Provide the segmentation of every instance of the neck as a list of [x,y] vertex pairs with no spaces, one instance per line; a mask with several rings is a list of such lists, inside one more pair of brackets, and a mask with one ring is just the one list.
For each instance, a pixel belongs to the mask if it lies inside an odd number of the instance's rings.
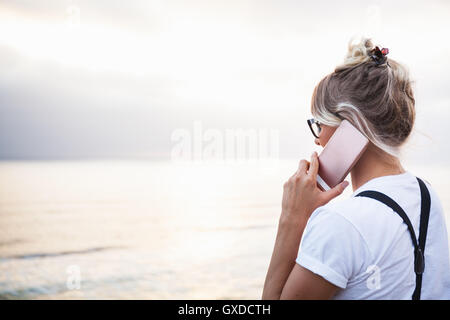
[[370,145],[363,154],[351,171],[351,179],[353,192],[371,179],[384,176],[401,174],[406,172],[397,158],[389,155],[373,145]]

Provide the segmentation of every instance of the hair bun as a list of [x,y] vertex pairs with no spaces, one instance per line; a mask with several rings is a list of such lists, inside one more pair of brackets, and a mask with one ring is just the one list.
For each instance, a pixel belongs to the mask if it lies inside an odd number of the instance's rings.
[[356,65],[367,61],[370,59],[371,53],[375,48],[373,44],[371,39],[364,37],[355,42],[355,37],[349,41],[347,54],[346,55],[343,64],[336,69],[338,69]]

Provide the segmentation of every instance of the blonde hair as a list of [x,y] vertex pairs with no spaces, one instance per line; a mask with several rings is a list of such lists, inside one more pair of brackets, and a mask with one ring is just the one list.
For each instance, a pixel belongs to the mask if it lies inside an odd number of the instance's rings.
[[413,128],[415,117],[415,101],[412,89],[412,85],[407,68],[391,58],[387,58],[383,63],[377,64],[371,57],[375,48],[370,38],[363,38],[357,43],[349,42],[348,51],[343,64],[336,67],[335,71],[321,80],[314,90],[311,103],[311,112],[315,118],[326,125],[333,126],[338,126],[343,119],[347,119],[377,147],[396,158],[400,156],[401,147],[407,140]]

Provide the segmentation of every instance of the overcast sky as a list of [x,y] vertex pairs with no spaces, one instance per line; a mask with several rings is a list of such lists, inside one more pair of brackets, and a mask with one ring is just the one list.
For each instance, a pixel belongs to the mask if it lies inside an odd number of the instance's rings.
[[180,1],[97,1],[30,1],[0,1],[0,159],[33,159],[135,156],[168,157],[173,146],[170,135],[178,128],[192,129],[194,121],[201,121],[203,127],[221,130],[271,128],[279,131],[281,157],[307,157],[315,146],[305,120],[310,117],[310,102],[312,91],[317,82],[343,60],[351,36],[368,35],[377,43],[390,49],[389,57],[407,65],[415,82],[417,117],[416,132],[407,156],[418,162],[449,163],[450,153],[446,128],[450,119],[450,43],[447,39],[450,31],[450,5],[448,1],[301,1],[294,0]]

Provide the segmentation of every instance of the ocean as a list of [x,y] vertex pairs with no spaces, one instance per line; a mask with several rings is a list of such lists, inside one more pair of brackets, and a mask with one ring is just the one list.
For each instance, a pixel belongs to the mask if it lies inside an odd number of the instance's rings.
[[[273,248],[281,206],[282,185],[297,169],[297,160],[244,162],[240,163],[175,163],[168,161],[141,161],[91,160],[87,161],[30,161],[0,162],[0,298],[5,299],[260,299],[264,281]],[[450,167],[405,166],[407,170],[431,183],[440,197],[449,226],[450,198]],[[353,192],[349,186],[341,197],[347,197]]]

